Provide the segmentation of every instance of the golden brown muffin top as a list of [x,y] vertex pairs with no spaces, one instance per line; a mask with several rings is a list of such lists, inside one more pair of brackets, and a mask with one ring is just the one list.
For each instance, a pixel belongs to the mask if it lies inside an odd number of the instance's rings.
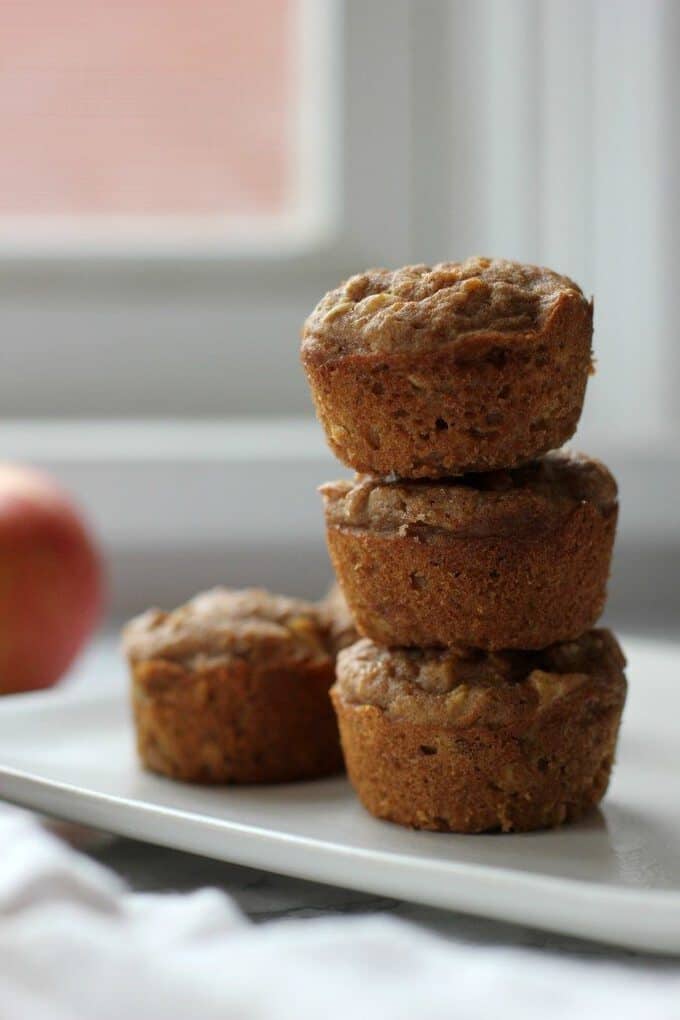
[[315,605],[302,600],[272,594],[261,589],[234,590],[216,588],[199,595],[171,612],[151,609],[129,622],[123,630],[123,649],[131,663],[159,659],[180,663],[193,670],[240,658],[259,665],[279,666],[291,662],[323,661],[332,657],[327,627]]
[[548,269],[501,259],[492,259],[475,256],[460,263],[446,262],[433,266],[421,265],[406,266],[398,270],[372,269],[352,277],[339,287],[325,294],[303,326],[302,353],[324,360],[351,354],[372,354],[429,350],[471,335],[510,337],[539,334],[557,305],[565,303],[577,308],[580,316],[589,305],[580,288],[571,280]]
[[560,643],[539,651],[511,651],[489,652],[461,647],[442,649],[387,649],[365,638],[340,653],[337,663],[337,689],[349,704],[378,706],[391,719],[423,724],[464,727],[479,723],[485,726],[498,727],[535,716],[574,692],[596,683],[603,699],[621,700],[625,692],[625,657],[613,634],[607,629],[589,631],[575,641]]
[[579,505],[587,502],[606,514],[617,507],[617,484],[603,463],[582,455],[561,449],[519,468],[434,480],[392,480],[366,475],[321,485],[320,489],[325,505],[326,520],[331,525],[427,539],[437,535],[460,537],[487,537],[495,535],[529,535],[555,528]]

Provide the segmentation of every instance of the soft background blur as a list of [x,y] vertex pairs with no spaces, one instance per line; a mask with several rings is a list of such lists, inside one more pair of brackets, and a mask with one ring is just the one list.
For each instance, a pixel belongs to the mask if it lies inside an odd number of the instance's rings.
[[300,323],[324,291],[367,265],[458,259],[474,252],[548,264],[574,277],[596,300],[597,376],[591,381],[577,445],[606,460],[621,478],[622,516],[608,620],[618,625],[671,637],[680,635],[680,456],[675,442],[680,422],[680,358],[676,333],[680,315],[679,80],[680,6],[672,0],[251,0],[246,4],[209,0],[117,0],[0,0],[0,301],[2,454],[46,465],[71,487],[89,511],[109,557],[114,615],[126,615],[152,603],[170,604],[211,583],[256,583],[315,596],[329,579],[316,483],[345,472],[325,451],[296,355]]

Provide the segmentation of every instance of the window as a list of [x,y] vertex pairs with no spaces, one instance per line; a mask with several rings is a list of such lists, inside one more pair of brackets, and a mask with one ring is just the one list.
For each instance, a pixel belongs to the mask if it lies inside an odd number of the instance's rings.
[[323,96],[324,89],[309,54],[311,38],[322,39],[308,5],[295,0],[255,0],[247,4],[142,0],[93,5],[85,0],[66,0],[57,6],[47,0],[4,0],[0,7],[3,23],[0,38],[0,115],[4,137],[12,139],[0,165],[0,219],[4,244],[63,245],[97,241],[101,244],[183,240],[193,246],[265,232],[270,236],[289,234],[318,213],[319,164],[310,168],[305,136],[312,128],[307,96]]
[[663,0],[642,4],[557,0],[454,0],[256,0],[248,4],[142,0],[92,5],[83,0],[3,0],[0,124],[5,139],[16,135],[0,166],[0,316],[3,340],[0,407],[9,416],[211,416],[311,413],[296,354],[300,323],[323,291],[359,267],[461,257],[474,251],[543,262],[570,274],[596,295],[596,350],[600,370],[591,384],[584,422],[583,441],[619,445],[665,443],[677,425],[678,362],[672,336],[680,314],[672,281],[677,241],[672,232],[678,123],[675,113],[675,7]]
[[[0,406],[7,417],[218,416],[309,413],[310,405],[295,353],[300,324],[322,291],[362,264],[406,260],[409,214],[409,7],[405,2],[342,3],[331,0],[258,0],[253,4],[123,2],[95,15],[85,0],[68,0],[69,28],[53,12],[44,24],[39,17],[39,0],[27,0],[38,30],[20,4],[0,4],[14,51],[22,33],[27,49],[22,73],[45,65],[54,31],[63,39],[49,65],[50,82],[78,79],[78,109],[88,116],[95,144],[80,122],[77,141],[108,182],[88,170],[88,196],[72,186],[77,173],[72,145],[60,149],[59,117],[74,125],[75,109],[26,89],[33,109],[51,109],[50,132],[27,122],[12,173],[27,180],[15,184],[11,230],[0,229],[0,323],[4,340],[0,378]],[[70,167],[60,191],[53,180],[43,188],[41,216],[25,211],[52,167],[29,160],[30,145],[48,145]],[[138,104],[148,123],[155,108],[164,127],[163,144],[148,145],[150,134],[128,110],[135,93],[110,67],[139,66]],[[5,78],[3,134],[18,122],[21,90],[9,81],[21,62],[18,56]],[[189,77],[202,106],[193,119],[176,97],[187,98]],[[87,66],[80,66],[68,48],[81,43],[84,30],[91,43]],[[118,143],[123,122],[134,127],[126,141],[136,163],[127,167]],[[85,85],[99,76],[107,119]],[[200,52],[207,71],[193,79],[186,62]],[[202,143],[187,155],[182,137],[190,128]],[[222,105],[226,111],[213,136],[206,128]],[[210,155],[210,189],[196,186],[206,175],[206,153]],[[140,46],[138,32],[143,22],[152,41]],[[219,54],[233,66],[220,75]],[[177,34],[192,41],[177,51]],[[387,25],[390,50],[380,44]],[[164,24],[162,45],[152,40]]]
[[[323,292],[362,267],[497,253],[549,265],[571,275],[596,296],[597,376],[591,381],[577,444],[608,461],[620,478],[624,495],[619,558],[625,553],[637,585],[640,562],[665,563],[671,539],[676,545],[680,368],[675,335],[680,309],[674,278],[677,256],[677,35],[680,7],[667,0],[318,0],[253,0],[243,3],[130,0],[95,5],[84,0],[0,0],[0,129],[6,144],[0,166],[0,414],[32,423],[5,427],[11,453],[52,465],[86,499],[112,545],[146,547],[164,526],[157,570],[168,578],[168,603],[177,599],[167,550],[197,536],[237,536],[261,513],[300,541],[322,524],[307,494],[336,467],[322,454],[319,431],[296,424],[225,429],[185,419],[312,417],[311,403],[296,354],[301,323]],[[642,596],[629,585],[631,606],[671,604],[673,574],[650,570]],[[130,593],[153,600],[158,575],[142,566],[127,575]],[[182,580],[186,594],[212,576],[215,543],[207,544],[204,570]],[[285,496],[275,507],[263,485],[275,470]],[[115,419],[90,430],[58,422],[71,419]],[[69,47],[87,37],[87,61],[80,64]],[[117,419],[161,419],[142,430]],[[139,68],[135,89],[120,70]],[[224,461],[241,465],[225,484]],[[104,80],[95,106],[90,82]],[[245,557],[238,581],[250,579]],[[291,538],[291,563],[300,559]]]

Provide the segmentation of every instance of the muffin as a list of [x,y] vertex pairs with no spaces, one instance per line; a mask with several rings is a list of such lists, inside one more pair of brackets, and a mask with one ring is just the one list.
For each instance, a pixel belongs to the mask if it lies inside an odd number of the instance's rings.
[[122,639],[132,674],[132,697],[139,755],[145,767],[176,779],[204,783],[271,783],[313,778],[341,771],[342,761],[336,724],[327,692],[334,679],[334,658],[327,627],[313,604],[256,590],[233,591],[219,588],[200,595],[173,612],[150,610],[127,625]]
[[318,605],[320,616],[328,630],[332,650],[336,655],[343,649],[356,642],[359,637],[353,617],[347,605],[343,592],[339,585],[335,582]]
[[460,263],[408,266],[398,270],[374,269],[353,277],[322,299],[304,324],[301,355],[319,417],[334,455],[356,471],[407,478],[444,476],[513,467],[560,446],[573,435],[579,419],[591,365],[592,305],[574,282],[547,269],[501,260],[475,257]]
[[578,636],[595,624],[603,609],[617,518],[617,485],[602,463],[559,450],[520,468],[434,481],[390,481],[367,476],[322,485],[330,556],[359,632],[386,646],[446,646],[460,643],[484,649],[536,649]]
[[390,651],[364,639],[339,654],[336,683],[330,692],[338,717],[348,775],[363,805],[375,816],[415,828],[472,833],[497,830],[522,831],[554,826],[578,817],[601,800],[607,788],[626,691],[625,660],[618,643],[608,630],[593,630],[573,642],[555,645],[540,652],[487,653],[463,649]]

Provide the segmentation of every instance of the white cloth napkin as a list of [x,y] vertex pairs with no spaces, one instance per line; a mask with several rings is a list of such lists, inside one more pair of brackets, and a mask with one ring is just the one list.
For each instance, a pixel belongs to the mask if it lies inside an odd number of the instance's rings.
[[587,962],[519,949],[479,948],[447,941],[403,922],[384,917],[281,921],[253,927],[223,893],[208,889],[192,894],[131,894],[118,878],[48,833],[31,815],[8,808],[0,813],[0,1020],[232,1020],[285,1020],[323,1020],[478,1018],[537,1020],[592,1017],[673,1020],[680,1017],[680,974],[666,967],[643,972],[598,960]]

